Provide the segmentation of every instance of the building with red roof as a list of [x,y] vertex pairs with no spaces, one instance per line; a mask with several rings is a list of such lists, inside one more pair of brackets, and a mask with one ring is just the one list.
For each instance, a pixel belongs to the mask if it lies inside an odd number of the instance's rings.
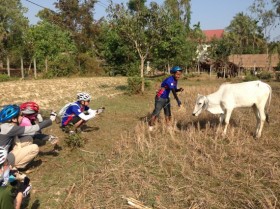
[[224,30],[222,29],[217,29],[215,30],[203,30],[203,32],[206,37],[206,42],[209,42],[213,40],[214,39],[218,39],[222,38],[224,34]]

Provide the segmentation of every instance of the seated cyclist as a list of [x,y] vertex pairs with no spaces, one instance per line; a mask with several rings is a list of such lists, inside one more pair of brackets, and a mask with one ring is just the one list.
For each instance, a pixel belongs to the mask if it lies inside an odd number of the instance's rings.
[[[0,147],[0,208],[6,209],[10,209],[14,208],[16,209],[20,209],[22,201],[22,199],[28,195],[29,194],[32,187],[30,183],[29,182],[29,178],[25,176],[22,180],[24,181],[20,183],[16,183],[19,179],[17,178],[15,173],[12,174],[10,171],[12,162],[14,159],[8,154],[6,149],[2,147]],[[13,188],[8,185],[9,182],[14,185],[16,184],[18,188],[16,194],[14,195],[12,191]]]
[[[43,119],[40,113],[39,112],[39,106],[37,103],[30,101],[31,102],[26,102],[21,104],[20,107],[21,112],[23,117],[20,124],[18,125],[23,126],[29,126],[37,124],[43,121]],[[40,132],[42,131],[38,131],[34,136],[33,134],[33,138],[36,139],[47,141],[48,141],[52,144],[56,144],[58,141],[58,137],[56,137],[52,135],[47,135]]]
[[91,97],[88,93],[84,92],[77,94],[77,101],[69,105],[65,112],[62,116],[61,129],[66,130],[65,128],[71,126],[74,128],[69,132],[72,133],[77,132],[78,128],[79,128],[83,125],[90,119],[94,118],[98,113],[99,115],[102,111],[103,113],[103,108],[99,108],[98,110],[92,110],[89,106],[91,98]]
[[19,126],[20,122],[21,124],[22,117],[19,106],[15,105],[6,105],[0,112],[0,123],[2,123],[0,127],[0,146],[6,148],[14,158],[15,164],[11,166],[18,168],[25,168],[28,163],[32,161],[35,156],[37,156],[39,149],[38,145],[33,144],[33,140],[32,135],[33,135],[40,130],[49,126],[50,126],[55,119],[56,115],[51,115],[49,119],[45,120],[38,124],[29,126]]

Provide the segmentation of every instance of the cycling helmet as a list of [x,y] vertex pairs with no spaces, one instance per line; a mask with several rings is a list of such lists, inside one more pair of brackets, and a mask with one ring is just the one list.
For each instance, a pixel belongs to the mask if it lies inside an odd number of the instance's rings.
[[84,92],[80,92],[82,93],[78,93],[77,96],[78,101],[88,101],[92,98],[91,97],[88,93]]
[[14,118],[19,116],[20,111],[20,107],[16,105],[8,105],[4,107],[0,112],[0,122],[2,123],[10,120]]
[[26,115],[37,113],[38,113],[39,109],[39,105],[37,103],[30,101],[31,102],[26,102],[21,104],[20,107],[21,112]]
[[178,71],[182,71],[182,70],[179,66],[175,66],[171,68],[170,73],[176,73]]
[[0,164],[3,164],[7,158],[7,151],[4,147],[0,147]]

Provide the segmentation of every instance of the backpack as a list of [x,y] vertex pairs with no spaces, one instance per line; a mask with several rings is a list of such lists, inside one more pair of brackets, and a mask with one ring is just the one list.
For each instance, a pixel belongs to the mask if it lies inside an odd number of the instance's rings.
[[59,111],[57,115],[61,118],[63,117],[67,109],[72,105],[78,105],[74,102],[70,102],[68,103],[62,107]]

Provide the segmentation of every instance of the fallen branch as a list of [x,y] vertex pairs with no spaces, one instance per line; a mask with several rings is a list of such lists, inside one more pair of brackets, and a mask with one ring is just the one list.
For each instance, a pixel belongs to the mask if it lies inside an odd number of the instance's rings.
[[68,193],[67,197],[65,198],[64,203],[66,203],[71,194],[73,189],[74,189],[75,185],[75,183],[74,183]]
[[79,148],[78,148],[80,151],[92,154],[94,154],[96,153],[92,152]]
[[135,208],[140,209],[153,209],[144,205],[143,204],[143,203],[133,198],[129,198],[122,196],[122,198],[127,200],[127,203]]

